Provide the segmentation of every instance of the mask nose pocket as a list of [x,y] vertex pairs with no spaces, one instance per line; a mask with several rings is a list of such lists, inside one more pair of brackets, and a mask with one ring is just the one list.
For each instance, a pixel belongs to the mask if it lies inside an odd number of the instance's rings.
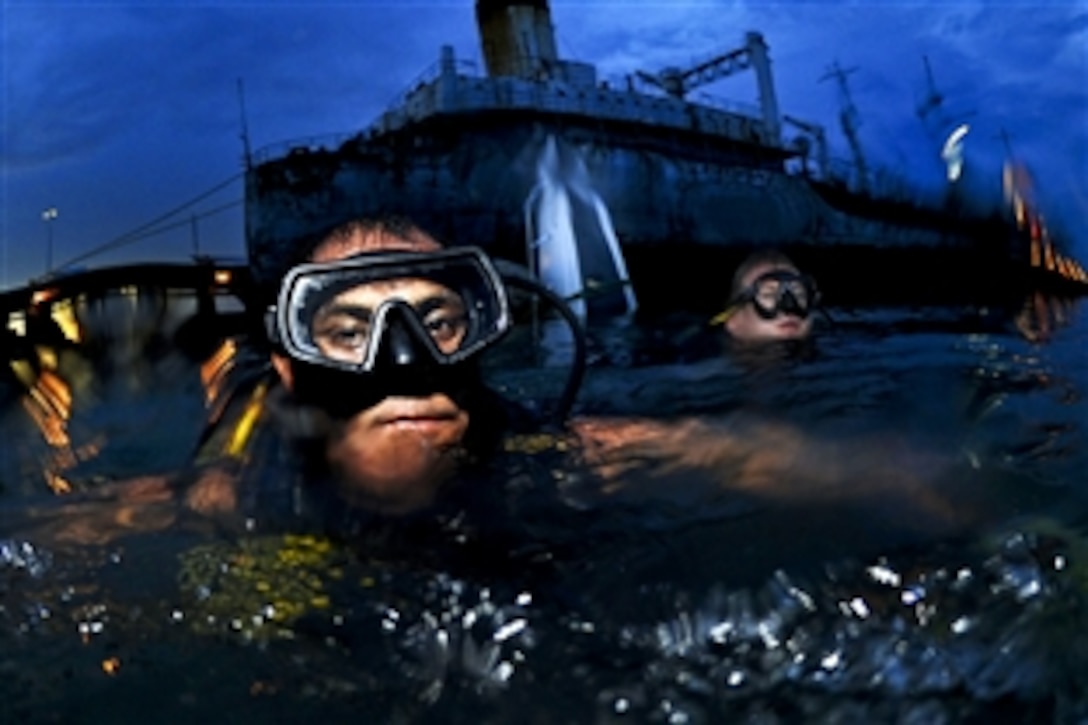
[[777,308],[780,313],[787,314],[791,314],[800,317],[805,317],[807,313],[806,309],[800,304],[797,298],[791,290],[787,287],[782,292]]
[[394,301],[387,304],[375,331],[377,338],[376,343],[378,347],[374,360],[376,367],[390,366],[399,367],[420,364],[434,359],[434,354],[414,311],[405,302]]

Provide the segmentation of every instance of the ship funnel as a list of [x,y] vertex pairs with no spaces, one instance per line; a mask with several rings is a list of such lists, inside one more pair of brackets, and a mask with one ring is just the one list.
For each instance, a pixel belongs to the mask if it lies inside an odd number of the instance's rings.
[[512,76],[526,78],[545,78],[559,62],[548,0],[476,0],[476,16],[486,68],[490,76]]

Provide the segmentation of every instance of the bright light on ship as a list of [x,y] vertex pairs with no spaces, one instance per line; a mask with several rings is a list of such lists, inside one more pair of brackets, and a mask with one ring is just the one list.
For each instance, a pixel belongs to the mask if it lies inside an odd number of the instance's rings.
[[947,166],[947,177],[950,182],[955,182],[961,177],[963,165],[963,140],[969,131],[969,125],[962,124],[949,135],[942,148],[941,155]]
[[48,302],[57,296],[58,292],[56,289],[48,288],[40,289],[34,291],[31,298],[31,305],[36,306]]

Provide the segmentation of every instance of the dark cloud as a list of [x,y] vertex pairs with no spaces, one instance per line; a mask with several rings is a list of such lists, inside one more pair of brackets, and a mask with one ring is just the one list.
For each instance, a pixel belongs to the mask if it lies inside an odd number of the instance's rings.
[[[204,132],[238,126],[237,80],[242,78],[258,111],[303,127],[322,122],[354,105],[360,112],[351,121],[358,126],[377,113],[383,102],[393,99],[408,75],[383,72],[383,61],[423,62],[422,42],[411,33],[416,22],[425,21],[432,27],[449,8],[402,6],[375,19],[372,5],[319,8],[287,4],[256,5],[247,6],[181,8],[148,4],[17,8],[7,19],[15,28],[7,76],[10,111],[5,155],[15,167],[59,162],[140,130],[156,129],[164,136],[200,129]],[[427,53],[436,60],[438,45],[426,46]],[[277,121],[272,132],[288,124]]]

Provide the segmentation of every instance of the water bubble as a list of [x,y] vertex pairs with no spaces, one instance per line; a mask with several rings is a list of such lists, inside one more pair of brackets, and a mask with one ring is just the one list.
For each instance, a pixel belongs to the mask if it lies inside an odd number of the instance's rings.
[[900,597],[903,604],[908,606],[912,606],[918,603],[924,598],[926,593],[924,588],[919,585],[914,585],[903,590]]
[[849,601],[848,606],[849,610],[855,615],[860,618],[865,618],[869,616],[870,612],[869,608],[864,599],[860,597],[855,597]]
[[502,682],[508,681],[513,674],[515,670],[514,666],[509,661],[504,661],[499,663],[494,672],[494,675],[496,679]]
[[527,620],[520,618],[512,621],[502,626],[494,634],[492,639],[496,642],[501,642],[519,633],[525,629],[527,625]]
[[838,668],[842,663],[842,651],[836,650],[825,655],[820,661],[821,667],[829,671]]
[[52,556],[48,551],[38,550],[32,543],[10,539],[0,539],[0,567],[5,566],[23,570],[34,577],[40,577],[48,570],[52,562]]
[[901,581],[899,574],[886,565],[881,564],[870,566],[866,571],[872,579],[879,583],[897,587]]
[[972,624],[971,620],[967,617],[959,617],[950,624],[950,630],[956,634],[962,634],[966,632],[971,628]]

